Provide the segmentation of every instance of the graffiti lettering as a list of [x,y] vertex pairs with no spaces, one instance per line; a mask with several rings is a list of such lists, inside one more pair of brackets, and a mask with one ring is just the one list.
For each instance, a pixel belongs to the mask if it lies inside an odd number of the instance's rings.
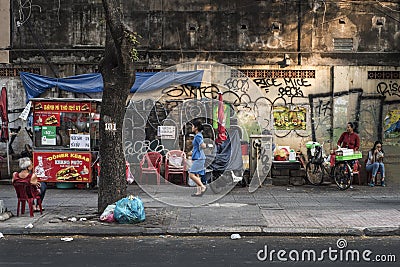
[[298,97],[304,97],[304,95],[302,91],[299,87],[295,87],[287,86],[285,87],[280,87],[278,90],[278,91],[281,96]]
[[[328,114],[330,115],[330,111],[331,109],[330,104],[331,106],[331,101],[329,100],[326,102],[325,102],[320,99],[319,98],[319,102],[315,107],[315,115],[319,117],[320,116],[326,116]],[[328,111],[329,113],[327,113]]]
[[311,86],[310,82],[307,80],[303,78],[280,78],[279,77],[280,81],[276,78],[258,78],[253,80],[256,85],[265,90],[266,94],[270,92],[270,87],[279,87],[279,92],[281,96],[298,97],[302,97],[304,96],[302,91],[301,90],[302,87],[307,87]]
[[390,81],[388,85],[386,82],[380,82],[377,86],[377,92],[383,96],[389,95],[390,96],[400,96],[400,85],[396,82]]
[[281,85],[283,83],[279,83],[276,78],[258,78],[253,80],[256,84],[258,86],[262,89],[265,89],[265,92],[268,93],[269,91],[269,87],[273,86],[277,87]]
[[284,78],[284,81],[286,85],[287,86],[296,87],[294,86],[303,87],[308,87],[312,85],[309,82],[303,78]]
[[191,99],[198,97],[203,98],[217,99],[217,94],[219,90],[217,86],[213,85],[208,86],[199,88],[187,85],[179,85],[181,86],[177,86],[163,89],[162,94],[164,94],[170,97],[176,98],[180,98]]
[[229,78],[225,81],[224,86],[225,86],[230,90],[235,91],[239,91],[244,92],[248,91],[249,87],[248,79],[247,77],[245,78]]

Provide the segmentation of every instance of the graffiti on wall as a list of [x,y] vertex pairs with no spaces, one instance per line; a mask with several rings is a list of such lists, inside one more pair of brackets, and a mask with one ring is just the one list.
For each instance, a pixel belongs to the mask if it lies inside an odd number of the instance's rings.
[[394,109],[389,111],[386,115],[384,119],[384,134],[385,138],[391,139],[400,137],[400,109]]
[[379,82],[377,86],[377,93],[383,96],[395,96],[400,97],[400,86],[397,82],[393,81],[388,81],[390,82],[381,81],[383,82]]
[[[309,77],[301,72],[295,71],[296,77],[290,77],[291,72],[282,72],[282,76],[264,71],[266,73],[255,73],[252,78],[241,75],[232,75],[224,79],[221,85],[213,84],[199,88],[186,85],[181,85],[162,89],[162,93],[167,101],[156,101],[156,108],[151,111],[146,111],[145,104],[136,104],[135,117],[140,119],[146,113],[154,113],[154,120],[145,126],[141,123],[136,123],[134,130],[144,132],[146,127],[156,129],[158,125],[173,125],[180,129],[191,118],[199,116],[211,121],[214,119],[211,111],[215,108],[207,103],[207,99],[216,100],[219,92],[223,92],[224,101],[231,104],[231,111],[230,118],[233,123],[233,127],[240,129],[245,139],[249,136],[243,132],[259,131],[259,125],[250,125],[251,121],[257,121],[261,123],[263,129],[273,129],[286,131],[300,137],[309,136],[313,139],[318,140],[330,138],[334,140],[344,131],[347,121],[356,122],[361,138],[365,140],[374,140],[382,138],[380,134],[384,132],[385,138],[397,135],[396,124],[400,129],[400,121],[394,111],[386,116],[384,130],[380,107],[385,104],[384,100],[387,95],[396,95],[399,90],[398,83],[390,81],[378,81],[376,95],[364,94],[364,90],[360,88],[340,91],[314,94],[309,92],[315,92],[314,84],[315,74]],[[290,113],[290,109],[283,110],[273,109],[277,107],[303,107],[298,112]],[[262,90],[263,94],[250,93],[254,86]],[[175,117],[169,113],[177,108],[179,116]],[[279,138],[288,136],[278,132],[275,136]],[[147,144],[137,144],[137,147],[147,147]],[[132,150],[137,154],[140,148]],[[203,99],[200,105],[197,99]],[[165,149],[165,147],[159,147],[156,149]],[[137,108],[141,106],[142,112]],[[281,115],[286,113],[286,117]]]
[[304,97],[304,92],[303,92],[306,88],[312,86],[309,80],[305,78],[258,78],[253,80],[257,86],[258,86],[262,89],[264,89],[266,93],[270,92],[271,88],[275,88],[277,91],[279,96],[284,97]]

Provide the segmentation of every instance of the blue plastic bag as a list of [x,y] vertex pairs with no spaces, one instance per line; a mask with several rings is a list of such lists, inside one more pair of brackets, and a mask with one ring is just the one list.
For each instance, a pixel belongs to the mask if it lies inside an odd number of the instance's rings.
[[125,224],[130,223],[137,223],[141,222],[145,220],[145,213],[143,204],[142,200],[138,197],[129,196],[122,199],[116,202],[116,206],[114,212],[114,216],[115,220],[119,223]]

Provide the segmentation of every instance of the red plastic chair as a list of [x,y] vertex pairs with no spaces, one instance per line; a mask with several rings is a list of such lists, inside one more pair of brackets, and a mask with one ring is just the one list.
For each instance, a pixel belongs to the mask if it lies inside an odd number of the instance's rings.
[[353,180],[354,182],[354,177],[357,176],[358,181],[358,185],[359,185],[363,184],[361,183],[360,170],[360,166],[361,168],[359,161],[357,160],[356,159],[353,167]]
[[149,152],[145,154],[140,162],[140,171],[141,169],[140,176],[140,181],[142,181],[143,174],[156,174],[157,178],[157,185],[161,184],[160,183],[160,172],[162,160],[162,155],[158,152]]
[[35,192],[35,190],[31,184],[27,183],[15,182],[13,185],[17,195],[18,201],[17,212],[17,216],[19,216],[20,209],[22,214],[26,213],[25,212],[25,206],[27,201],[29,203],[28,204],[30,212],[30,216],[34,218],[33,209],[33,205],[35,198],[37,201],[38,205],[40,209],[40,213],[42,214],[42,205],[40,197],[40,195]]
[[186,154],[184,151],[178,150],[171,150],[166,154],[165,163],[165,180],[168,181],[170,180],[169,176],[172,174],[181,174],[182,176],[182,182],[185,186],[186,184],[186,173],[187,169],[186,164]]

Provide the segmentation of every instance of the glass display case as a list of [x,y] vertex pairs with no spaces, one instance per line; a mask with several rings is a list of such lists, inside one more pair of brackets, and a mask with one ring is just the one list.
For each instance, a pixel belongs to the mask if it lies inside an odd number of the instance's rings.
[[90,183],[92,180],[92,155],[97,155],[99,148],[99,129],[101,100],[95,99],[84,99],[38,98],[36,99],[31,99],[33,111],[33,160],[35,173],[38,175],[39,180],[50,182],[75,182]]

